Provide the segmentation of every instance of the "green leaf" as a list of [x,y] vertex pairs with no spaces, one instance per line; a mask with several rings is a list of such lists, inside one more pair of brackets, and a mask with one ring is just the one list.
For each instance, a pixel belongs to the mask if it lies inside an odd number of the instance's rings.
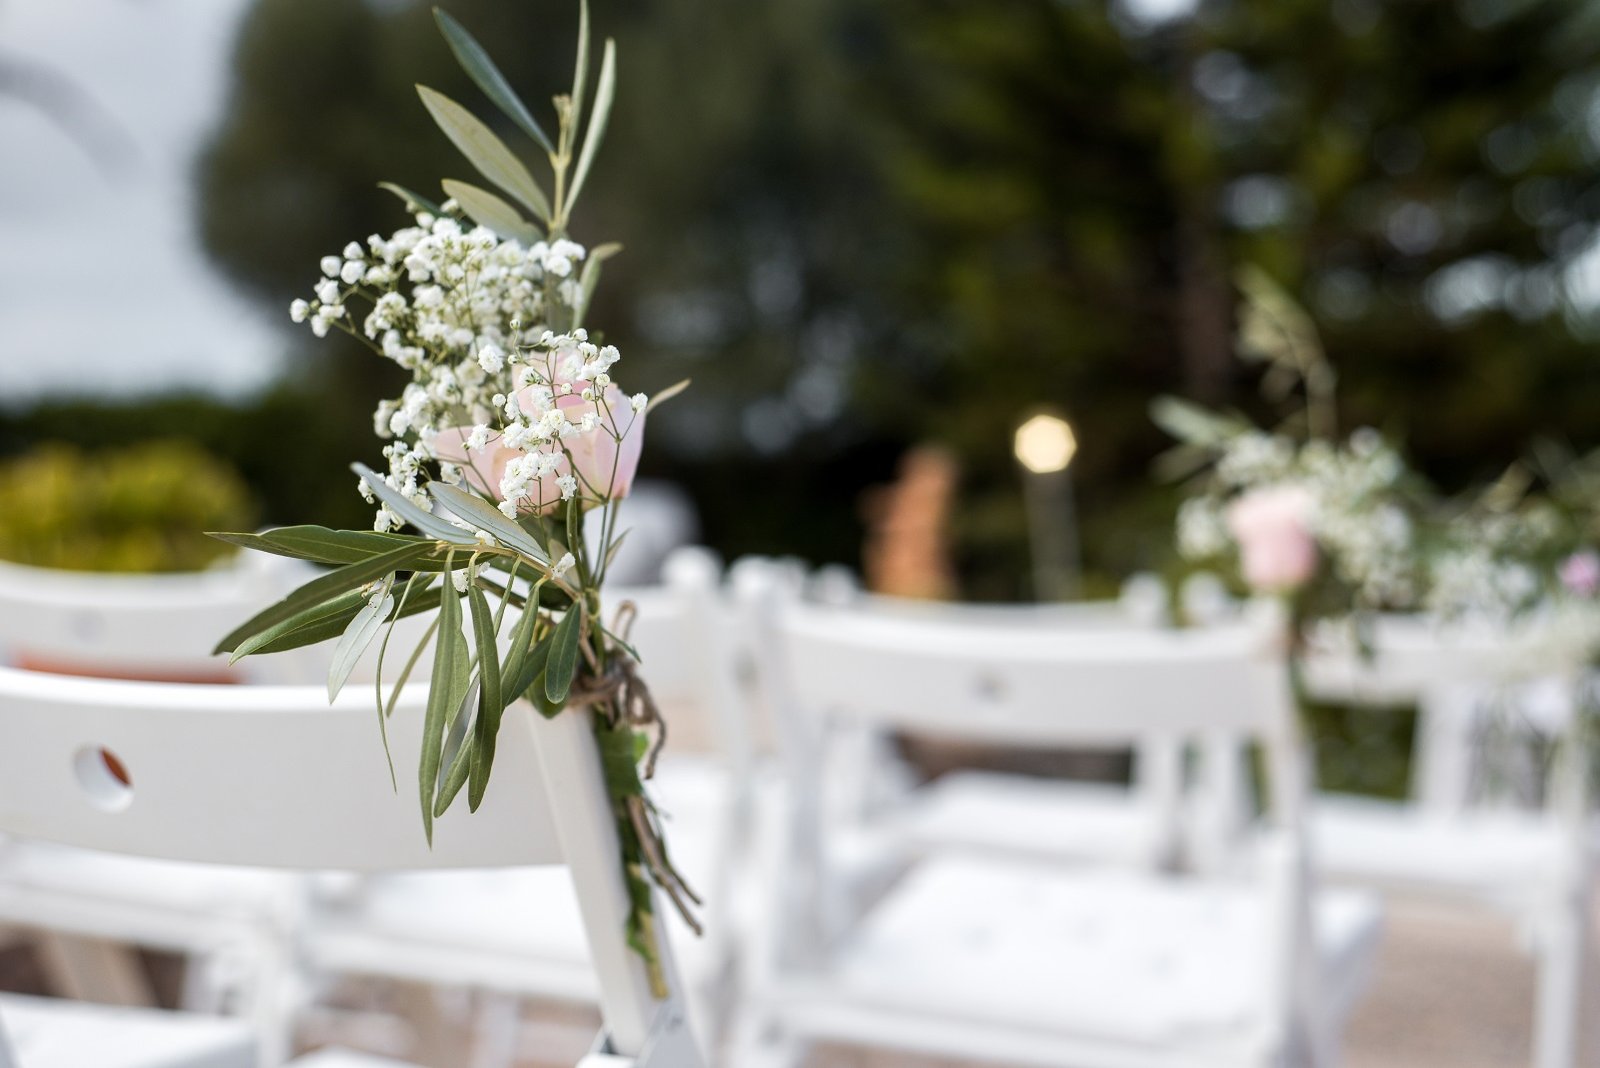
[[[277,636],[253,648],[249,655],[263,655],[286,651],[332,639],[341,635],[359,608],[362,599],[357,596],[352,603],[336,614],[318,617],[296,628],[279,631]],[[404,609],[398,618],[414,615],[437,607],[440,593],[436,588],[423,594]]]
[[503,693],[509,703],[519,697],[528,697],[531,701],[535,693],[542,698],[543,692],[542,681],[545,675],[552,647],[552,640],[547,638],[533,647],[519,666],[516,675],[505,672],[502,683]]
[[564,208],[569,214],[576,202],[587,177],[594,157],[604,136],[614,95],[615,85],[615,42],[608,38],[606,42],[594,105],[589,120],[584,142]]
[[550,644],[549,663],[545,671],[544,694],[552,704],[561,704],[567,697],[578,666],[579,644],[581,637],[581,609],[575,604],[563,617],[553,633]]
[[582,319],[588,308],[600,277],[602,263],[622,251],[623,247],[620,243],[605,243],[590,250],[580,278],[580,297],[574,325],[581,325]]
[[658,406],[672,399],[686,390],[691,385],[691,380],[686,378],[658,392],[649,398],[645,410],[647,414]]
[[238,628],[223,640],[228,645],[225,650],[220,644],[216,652],[231,652],[230,664],[248,655],[266,651],[266,647],[292,637],[299,637],[302,630],[315,627],[321,636],[280,646],[272,651],[298,647],[340,634],[359,610],[365,599],[359,590],[354,590],[326,602],[303,608],[284,618],[275,620],[258,627],[253,625],[265,612]]
[[441,207],[429,199],[418,194],[411,190],[392,182],[379,182],[378,187],[390,192],[399,198],[406,204],[407,210],[415,214],[420,209],[437,216],[443,214]]
[[491,101],[546,151],[553,154],[556,148],[482,47],[456,20],[439,8],[434,8],[434,14],[441,31],[462,68]]
[[[497,625],[490,613],[487,600],[481,589],[474,586],[469,591],[468,596],[479,659],[480,700],[471,750],[471,787],[469,791],[469,809],[475,812],[482,801],[492,764],[500,721],[506,702],[502,699],[501,672],[497,641]],[[464,751],[459,760],[467,759]]]
[[543,660],[539,661],[538,669],[521,681],[529,659],[535,650],[533,639],[539,615],[536,604],[527,603],[513,631],[511,642],[507,655],[502,665],[503,694],[506,705],[516,699],[537,676],[537,671],[543,669]]
[[425,511],[406,498],[365,465],[358,463],[352,465],[352,470],[359,474],[371,491],[402,519],[424,533],[436,539],[458,545],[475,545],[475,540],[471,533]]
[[426,836],[431,847],[435,799],[438,789],[444,735],[451,713],[460,707],[470,685],[468,661],[469,655],[462,628],[460,600],[457,596],[447,595],[440,601],[439,630],[425,720],[419,774],[420,799]]
[[430,483],[429,491],[436,500],[459,518],[493,535],[500,543],[521,553],[542,564],[549,564],[549,557],[527,532],[482,498],[458,487],[440,482]]
[[377,656],[374,685],[380,732],[387,764],[390,772],[392,789],[398,792],[398,783],[387,733],[387,717],[384,711],[383,688],[383,671],[388,645],[392,637],[395,626],[405,613],[412,594],[420,584],[425,585],[431,580],[421,573],[412,573],[402,591],[396,613],[389,619]]
[[474,749],[467,725],[456,731],[456,724],[467,711],[469,706],[476,703],[479,687],[475,681],[469,688],[456,712],[452,717],[447,731],[453,752],[434,806],[434,818],[442,817],[467,781],[473,760]]
[[441,183],[447,195],[455,199],[467,215],[502,238],[515,240],[529,246],[543,237],[542,231],[520,215],[513,206],[491,192],[462,181],[447,179]]
[[413,535],[382,533],[371,531],[334,530],[321,526],[301,525],[273,529],[256,533],[211,532],[208,536],[245,548],[287,557],[322,563],[352,563],[389,551],[417,540]]
[[352,618],[334,651],[328,678],[328,693],[330,703],[336,698],[360,657],[375,639],[396,603],[390,591],[395,577],[391,574],[385,581],[379,594],[372,597]]
[[263,610],[221,640],[214,652],[234,651],[235,659],[243,655],[237,648],[243,639],[291,618],[306,610],[396,571],[410,570],[412,563],[430,552],[429,546],[422,542],[412,542],[364,561],[342,566],[303,585],[278,602]]
[[526,167],[485,124],[465,108],[448,97],[426,86],[418,85],[417,90],[425,106],[441,129],[457,148],[484,177],[519,200],[548,225],[551,213],[547,197]]
[[575,122],[581,120],[587,78],[591,36],[590,31],[590,14],[587,0],[580,0],[580,21],[574,72],[573,87],[570,98],[573,118]]

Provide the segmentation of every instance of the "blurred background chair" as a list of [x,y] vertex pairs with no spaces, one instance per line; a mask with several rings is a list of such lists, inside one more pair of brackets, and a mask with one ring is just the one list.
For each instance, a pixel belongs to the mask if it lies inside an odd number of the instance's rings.
[[[787,724],[781,732],[790,803],[767,865],[777,926],[754,952],[751,999],[741,1023],[742,1064],[794,1063],[812,1043],[831,1042],[1039,1065],[1335,1063],[1340,1032],[1365,978],[1380,925],[1375,901],[1356,892],[1314,892],[1302,825],[1306,770],[1274,623],[1195,633],[1085,633],[1073,627],[1013,634],[947,622],[878,617],[757,594],[754,609],[764,628],[762,677]],[[1229,882],[1026,860],[940,856],[917,863],[884,897],[856,916],[829,916],[821,905],[830,876],[822,840],[831,829],[813,802],[827,774],[825,738],[831,724],[858,721],[1017,744],[1127,745],[1147,736],[1183,737],[1210,728],[1245,731],[1268,753],[1276,846],[1252,876]]]
[[[595,1052],[614,1054],[627,1065],[693,1068],[701,1063],[676,993],[662,1002],[653,998],[643,965],[625,940],[626,892],[617,870],[614,831],[586,718],[573,714],[546,721],[523,710],[507,720],[494,780],[478,814],[451,813],[438,823],[432,848],[423,840],[413,804],[387,789],[389,773],[381,748],[371,745],[372,712],[365,693],[346,693],[330,707],[323,687],[220,687],[82,680],[0,668],[0,728],[28,742],[0,753],[5,830],[16,835],[176,860],[295,869],[343,868],[358,871],[565,863],[578,889],[578,919],[587,939],[605,1030]],[[261,981],[252,1021],[264,1064],[280,1063],[293,991],[288,968]],[[425,693],[418,687],[403,698],[391,728],[396,746],[418,745]],[[213,1060],[172,1060],[171,1064],[234,1068],[238,1035],[218,1035]],[[658,931],[668,988],[680,991],[666,925]],[[39,1036],[39,1055],[18,1054],[29,1067],[50,1068],[48,1039]],[[117,1063],[152,1065],[137,1048],[123,1047]],[[102,756],[109,751],[129,774],[114,776]],[[29,1034],[46,1030],[30,1016]],[[81,1068],[83,1062],[67,1059],[60,1068]]]

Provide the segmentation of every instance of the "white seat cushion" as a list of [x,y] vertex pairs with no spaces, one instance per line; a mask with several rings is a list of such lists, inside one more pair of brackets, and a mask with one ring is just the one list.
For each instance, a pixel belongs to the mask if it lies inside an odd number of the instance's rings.
[[1562,842],[1559,826],[1535,813],[1483,812],[1451,816],[1430,813],[1407,804],[1364,798],[1332,795],[1319,798],[1311,821],[1317,862],[1332,878],[1381,884],[1396,887],[1465,894],[1514,903],[1526,897],[1531,890],[1547,884],[1560,861]]
[[[1130,1044],[1224,1041],[1260,1022],[1268,957],[1265,900],[1253,888],[1144,876],[1133,872],[1052,870],[1039,865],[950,857],[921,864],[870,913],[826,974],[800,991],[798,1020],[806,1028],[806,998],[815,997],[860,1009],[871,1006],[938,1019]],[[1372,952],[1379,926],[1379,908],[1370,896],[1347,892],[1322,896],[1315,911],[1318,963],[1329,978],[1362,965]]]
[[256,1046],[250,1027],[241,1021],[194,1014],[93,1005],[80,1002],[0,994],[0,1023],[22,1068],[256,1068]]
[[1157,847],[1158,825],[1153,813],[1126,787],[976,771],[950,773],[912,793],[902,817],[901,831],[916,848],[931,849],[953,847],[971,850],[1080,859],[1113,859],[1135,862],[1149,859]]

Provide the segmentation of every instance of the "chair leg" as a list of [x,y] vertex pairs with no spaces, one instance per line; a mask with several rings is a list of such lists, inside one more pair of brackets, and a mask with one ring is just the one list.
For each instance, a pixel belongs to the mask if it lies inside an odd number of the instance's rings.
[[472,1045],[471,1068],[512,1068],[516,1057],[521,1017],[521,1000],[511,994],[483,993],[477,1008]]
[[1568,915],[1563,922],[1550,925],[1539,958],[1535,1016],[1534,1068],[1576,1068],[1587,955],[1587,924],[1575,915]]

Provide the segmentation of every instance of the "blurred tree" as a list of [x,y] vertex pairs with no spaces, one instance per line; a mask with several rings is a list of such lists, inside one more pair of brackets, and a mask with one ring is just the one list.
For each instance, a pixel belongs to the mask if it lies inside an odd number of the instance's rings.
[[[1149,397],[1164,390],[1250,406],[1255,388],[1231,358],[1232,268],[1258,261],[1314,309],[1341,375],[1346,420],[1400,424],[1425,467],[1448,483],[1491,470],[1540,428],[1590,444],[1600,417],[1592,338],[1600,281],[1594,5],[1576,0],[1206,0],[1186,15],[1152,22],[1136,0],[795,0],[776,6],[735,1],[595,0],[595,26],[618,39],[621,78],[612,129],[575,229],[580,240],[623,240],[629,251],[609,265],[594,317],[630,359],[628,383],[650,390],[691,375],[696,388],[652,418],[646,471],[688,483],[719,547],[855,560],[860,545],[859,490],[886,480],[907,443],[934,439],[952,448],[966,470],[956,532],[969,594],[1017,596],[1026,570],[1020,488],[1009,449],[1013,423],[1040,401],[1070,413],[1082,445],[1076,464],[1090,565],[1115,572],[1161,562],[1168,550],[1170,495],[1148,488],[1147,461],[1164,443],[1145,415]],[[318,256],[401,221],[398,204],[373,186],[382,177],[426,191],[466,169],[423,113],[410,85],[426,81],[491,117],[437,38],[426,4],[325,0],[259,0],[238,41],[235,93],[202,168],[205,239],[221,265],[278,308],[310,287]],[[576,5],[456,0],[449,9],[488,45],[526,99],[542,100],[568,83]],[[302,376],[337,375],[312,391],[362,435],[372,402],[397,388],[382,361],[306,337]],[[317,461],[343,487],[342,467]]]
[[1574,388],[1595,378],[1594,316],[1600,305],[1600,214],[1596,7],[1581,0],[1206,0],[1178,18],[1144,22],[1140,13],[1165,5],[1008,0],[983,5],[905,0],[883,7],[885,54],[864,91],[881,129],[872,141],[894,191],[894,212],[915,236],[900,273],[898,316],[922,327],[902,334],[919,342],[902,352],[893,390],[915,389],[920,402],[907,436],[937,433],[963,454],[975,489],[964,538],[972,547],[1018,546],[1008,431],[1027,405],[1046,400],[1073,413],[1082,447],[1075,471],[1085,495],[1090,560],[1122,571],[1165,554],[1166,528],[1145,526],[1155,502],[1140,478],[1156,440],[1143,413],[1149,397],[1160,390],[1252,405],[1254,390],[1229,359],[1233,266],[1256,261],[1277,275],[1316,311],[1342,376],[1347,420],[1390,425],[1407,436],[1425,467],[1448,484],[1494,471],[1540,430],[1593,443],[1600,423],[1600,390]]

